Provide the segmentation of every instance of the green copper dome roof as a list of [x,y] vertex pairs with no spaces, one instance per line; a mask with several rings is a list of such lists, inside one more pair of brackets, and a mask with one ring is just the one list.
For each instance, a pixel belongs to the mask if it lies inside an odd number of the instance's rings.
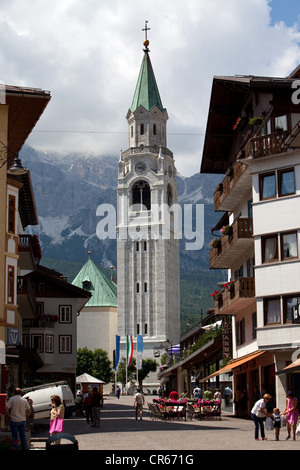
[[133,112],[141,105],[148,111],[156,106],[163,112],[166,110],[163,107],[157,85],[152,66],[149,55],[149,49],[144,49],[144,55],[133,99],[130,109]]
[[91,259],[88,260],[77,275],[73,281],[72,284],[78,287],[80,287],[91,292],[92,296],[89,301],[85,305],[85,307],[103,307],[101,306],[110,307],[117,307],[117,286],[112,280],[108,280],[106,276],[102,273]]

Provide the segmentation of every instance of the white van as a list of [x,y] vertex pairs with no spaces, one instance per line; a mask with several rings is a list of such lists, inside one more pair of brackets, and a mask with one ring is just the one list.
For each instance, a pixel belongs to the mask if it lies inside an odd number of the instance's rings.
[[51,402],[51,395],[58,395],[61,399],[65,407],[65,417],[69,417],[76,408],[73,394],[69,386],[64,383],[66,382],[56,382],[58,383],[47,384],[40,386],[33,387],[25,389],[22,389],[22,396],[33,401],[32,405],[34,410],[34,418],[38,419],[41,418],[49,418],[52,405]]

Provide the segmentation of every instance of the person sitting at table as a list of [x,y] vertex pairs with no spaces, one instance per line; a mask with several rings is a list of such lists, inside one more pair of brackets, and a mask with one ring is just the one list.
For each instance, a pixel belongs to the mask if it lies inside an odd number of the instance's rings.
[[173,389],[170,394],[169,397],[172,400],[177,401],[179,396],[177,392],[178,391],[176,391]]

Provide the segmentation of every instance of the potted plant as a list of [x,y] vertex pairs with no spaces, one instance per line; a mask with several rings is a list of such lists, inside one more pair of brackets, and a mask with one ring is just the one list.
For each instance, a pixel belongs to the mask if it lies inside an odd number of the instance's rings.
[[249,125],[253,126],[256,125],[260,125],[264,123],[264,119],[261,117],[251,117],[253,118],[249,118]]
[[213,248],[219,248],[221,245],[221,240],[218,238],[214,239],[209,243],[209,245],[212,249]]

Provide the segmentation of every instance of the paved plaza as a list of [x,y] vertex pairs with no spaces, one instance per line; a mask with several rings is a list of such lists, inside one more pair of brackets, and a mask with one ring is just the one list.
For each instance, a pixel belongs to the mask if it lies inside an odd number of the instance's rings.
[[[285,427],[281,429],[280,441],[275,441],[274,431],[266,432],[267,441],[254,441],[254,423],[249,419],[235,418],[230,412],[224,411],[221,420],[217,419],[200,421],[196,420],[154,420],[149,416],[147,402],[152,401],[153,396],[147,396],[142,421],[135,419],[132,396],[121,396],[119,400],[115,397],[105,397],[103,410],[101,414],[101,424],[99,428],[94,428],[87,424],[84,417],[73,417],[65,420],[65,432],[75,436],[79,445],[79,450],[93,450],[107,451],[110,456],[111,452],[122,451],[132,452],[137,451],[147,451],[156,455],[161,451],[184,452],[190,451],[199,456],[199,451],[214,450],[266,450],[270,451],[279,450],[300,450],[300,437],[295,441],[286,439],[287,432]],[[45,448],[45,443],[40,442],[36,439],[48,438],[48,420],[39,420],[41,427],[32,435],[33,439],[32,450]]]

